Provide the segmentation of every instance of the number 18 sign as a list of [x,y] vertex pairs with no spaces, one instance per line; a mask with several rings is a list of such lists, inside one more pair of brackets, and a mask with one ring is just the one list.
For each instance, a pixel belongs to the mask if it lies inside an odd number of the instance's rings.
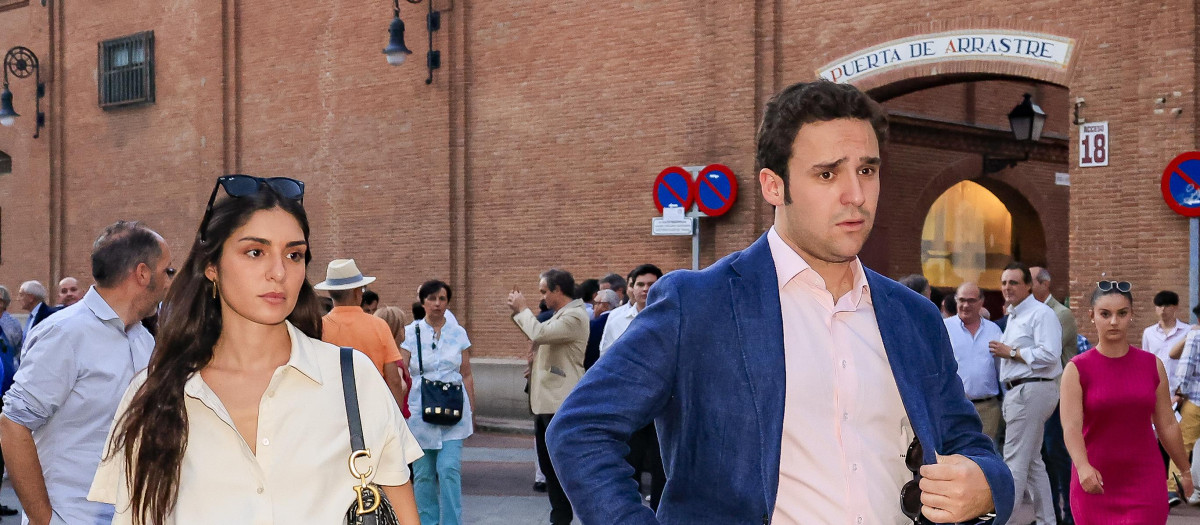
[[1109,130],[1107,122],[1090,122],[1083,124],[1080,128],[1079,159],[1079,167],[1092,167],[1109,166]]

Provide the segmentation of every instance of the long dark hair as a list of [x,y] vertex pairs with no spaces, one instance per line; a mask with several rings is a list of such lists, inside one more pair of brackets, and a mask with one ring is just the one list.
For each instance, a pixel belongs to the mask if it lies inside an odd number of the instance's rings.
[[[188,427],[184,388],[186,381],[211,361],[214,346],[222,331],[221,304],[214,296],[212,283],[205,275],[206,266],[218,263],[225,243],[236,229],[246,224],[255,212],[278,208],[292,215],[300,224],[307,242],[309,227],[305,211],[299,202],[281,197],[265,184],[257,194],[238,198],[225,197],[213,207],[211,219],[203,236],[198,233],[187,259],[178,272],[165,299],[158,338],[147,368],[147,377],[116,424],[113,441],[105,456],[124,455],[134,524],[165,523],[177,501],[182,460],[187,447]],[[301,288],[297,304],[287,319],[308,336],[319,339],[321,332],[321,306],[315,291],[306,278]],[[311,250],[305,254],[306,266],[311,260]]]

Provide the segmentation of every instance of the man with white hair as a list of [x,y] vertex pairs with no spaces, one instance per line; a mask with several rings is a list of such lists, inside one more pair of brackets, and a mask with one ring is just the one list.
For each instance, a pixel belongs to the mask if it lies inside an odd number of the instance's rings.
[[609,312],[621,306],[620,297],[613,289],[603,289],[598,291],[593,301],[594,316],[590,323],[589,337],[585,351],[584,368],[588,369],[598,360],[600,353],[600,345],[609,316]]
[[29,313],[22,333],[27,336],[32,328],[58,309],[46,304],[47,290],[39,281],[31,280],[22,283],[19,289],[17,298],[21,309]]

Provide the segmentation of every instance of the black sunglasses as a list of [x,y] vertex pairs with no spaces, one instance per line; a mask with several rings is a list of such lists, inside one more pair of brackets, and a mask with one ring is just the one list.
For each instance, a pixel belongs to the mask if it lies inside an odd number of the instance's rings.
[[219,188],[224,188],[229,197],[238,198],[254,195],[261,191],[263,187],[268,187],[282,198],[298,201],[302,206],[304,191],[304,182],[295,179],[284,177],[263,178],[239,174],[219,176],[211,194],[199,230],[199,237],[201,242],[205,241],[205,234]]
[[[913,475],[913,479],[903,485],[900,495],[902,512],[908,518],[912,520],[915,525],[933,525],[933,523],[921,513],[922,506],[921,499],[922,492],[919,485],[921,477],[919,471],[923,463],[923,448],[918,438],[914,437],[905,455],[905,465]],[[980,525],[991,524],[995,517],[993,513],[989,513],[974,519],[962,522],[961,525]]]
[[1102,292],[1109,292],[1115,288],[1118,292],[1127,293],[1131,291],[1131,283],[1124,281],[1099,281],[1097,284],[1097,288]]

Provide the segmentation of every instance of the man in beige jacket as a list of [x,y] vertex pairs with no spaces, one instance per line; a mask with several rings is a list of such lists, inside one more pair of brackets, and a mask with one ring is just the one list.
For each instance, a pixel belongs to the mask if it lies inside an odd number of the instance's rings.
[[583,300],[574,298],[575,284],[571,273],[562,270],[552,269],[542,273],[539,284],[540,293],[548,308],[556,312],[548,321],[539,323],[534,313],[528,309],[523,294],[515,290],[509,293],[507,303],[513,313],[513,320],[528,338],[538,346],[531,368],[530,381],[530,401],[535,423],[539,461],[546,478],[547,491],[551,505],[551,524],[569,525],[573,518],[572,509],[555,473],[545,443],[545,431],[558,408],[582,376],[585,350],[590,328],[588,315]]

